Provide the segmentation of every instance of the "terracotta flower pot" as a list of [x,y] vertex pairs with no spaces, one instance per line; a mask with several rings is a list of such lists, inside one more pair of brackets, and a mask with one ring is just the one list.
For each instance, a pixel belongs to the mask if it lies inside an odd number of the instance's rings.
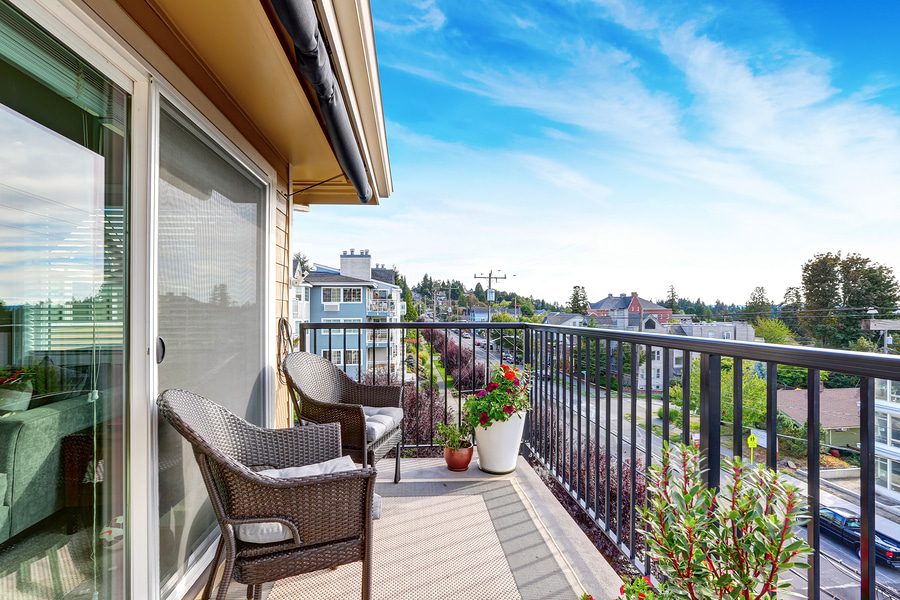
[[470,447],[455,449],[444,447],[444,455],[445,461],[449,470],[459,472],[467,470],[473,456],[473,446],[468,446]]

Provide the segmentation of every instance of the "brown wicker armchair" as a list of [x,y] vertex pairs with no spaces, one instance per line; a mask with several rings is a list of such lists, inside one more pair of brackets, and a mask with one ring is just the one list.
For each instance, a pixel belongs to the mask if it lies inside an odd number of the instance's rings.
[[[374,465],[392,449],[396,447],[396,457],[394,482],[398,483],[400,479],[400,456],[402,437],[402,386],[360,384],[353,380],[331,362],[315,354],[304,352],[296,352],[285,357],[283,369],[292,392],[291,396],[297,414],[302,420],[317,423],[340,422],[343,451],[364,466]],[[373,428],[372,417],[373,412],[385,412],[392,416],[395,423],[382,431]]]
[[[281,469],[317,463],[342,456],[339,426],[333,425],[271,430],[256,427],[207,399],[184,390],[169,390],[162,393],[157,401],[159,412],[192,446],[221,530],[221,536],[202,599],[209,599],[217,569],[224,550],[225,568],[216,598],[223,600],[232,579],[248,586],[248,598],[261,598],[261,584],[305,573],[362,560],[362,599],[369,600],[371,592],[372,506],[376,472],[371,467],[333,474],[279,479],[255,472],[264,469]],[[240,527],[259,523],[277,524],[289,531],[288,539],[270,543],[251,543],[240,540]]]

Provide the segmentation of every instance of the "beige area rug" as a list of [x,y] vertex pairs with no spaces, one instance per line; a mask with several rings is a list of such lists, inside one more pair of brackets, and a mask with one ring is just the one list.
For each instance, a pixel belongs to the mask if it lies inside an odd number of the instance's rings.
[[[481,495],[444,495],[446,496],[385,497],[383,512],[374,529],[373,576],[373,597],[377,600],[399,599],[458,600],[519,600],[520,595],[484,499]],[[277,583],[269,596],[269,600],[296,600],[302,598],[321,600],[359,598],[361,581],[361,562],[336,569],[297,577]]]

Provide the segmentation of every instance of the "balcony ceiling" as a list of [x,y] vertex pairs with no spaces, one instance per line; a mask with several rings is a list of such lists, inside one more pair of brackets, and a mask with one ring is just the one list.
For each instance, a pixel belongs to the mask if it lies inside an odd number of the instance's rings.
[[[120,0],[121,6],[171,59],[279,172],[286,181],[290,172],[292,191],[341,175],[341,170],[325,134],[319,114],[297,77],[280,28],[276,30],[263,2],[255,0]],[[302,195],[302,204],[327,203],[358,203],[357,195],[352,186],[342,176]]]

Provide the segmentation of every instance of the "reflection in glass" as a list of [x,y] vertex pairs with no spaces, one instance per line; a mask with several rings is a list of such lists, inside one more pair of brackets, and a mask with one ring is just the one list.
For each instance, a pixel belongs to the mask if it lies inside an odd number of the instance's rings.
[[[265,185],[228,157],[172,107],[165,104],[160,116],[160,159],[158,240],[159,332],[167,351],[158,371],[159,389],[186,388],[205,396],[251,422],[263,424],[262,397],[263,355],[262,351],[265,202]],[[160,571],[163,588],[183,575],[216,527],[213,515],[192,451],[168,424],[159,422]]]
[[128,104],[125,94],[0,0],[0,161],[0,456],[0,599],[124,598],[126,510],[124,499],[124,388],[126,324],[126,128]]

